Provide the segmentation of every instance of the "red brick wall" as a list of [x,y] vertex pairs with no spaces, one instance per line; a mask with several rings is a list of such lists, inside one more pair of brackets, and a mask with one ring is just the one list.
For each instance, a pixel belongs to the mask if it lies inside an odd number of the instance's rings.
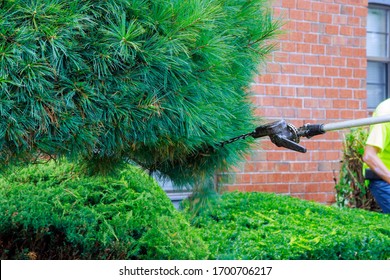
[[[284,34],[278,37],[278,46],[270,57],[266,66],[261,75],[255,79],[252,87],[253,101],[257,106],[257,114],[264,117],[265,121],[284,119],[298,127],[306,123],[329,123],[350,119],[367,117],[365,81],[366,75],[366,34],[367,0],[274,0],[273,5],[275,16],[283,18],[285,23],[283,27]],[[229,190],[274,192],[287,194],[305,199],[328,203],[335,202],[334,178],[338,178],[338,173],[341,156],[343,134],[349,131],[331,132],[309,139],[301,139],[301,144],[307,148],[308,152],[303,154],[276,147],[267,140],[260,140],[243,164],[226,173],[230,179],[228,186]]]

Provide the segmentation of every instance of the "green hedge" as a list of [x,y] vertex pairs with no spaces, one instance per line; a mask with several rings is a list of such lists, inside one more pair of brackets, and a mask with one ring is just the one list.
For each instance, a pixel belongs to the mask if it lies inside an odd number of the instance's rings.
[[78,172],[75,166],[67,163],[59,164],[50,163],[43,165],[33,165],[15,170],[0,178],[0,259],[7,259],[237,259],[268,259],[272,260],[305,259],[390,259],[390,216],[358,209],[341,209],[289,197],[267,193],[227,193],[210,199],[208,208],[201,209],[196,215],[191,217],[192,227],[187,218],[191,212],[181,213],[174,208],[166,195],[152,178],[136,167],[130,165],[118,175],[109,177],[96,176],[90,177]]
[[206,246],[182,214],[175,209],[166,195],[157,184],[139,169],[130,166],[117,177],[89,177],[76,172],[74,165],[49,163],[44,165],[34,165],[16,170],[0,178],[0,259],[202,259],[207,257],[208,253]]
[[209,245],[212,259],[268,259],[273,260],[304,259],[345,259],[349,260],[360,259],[390,259],[390,215],[386,215],[357,209],[340,209],[294,198],[267,193],[226,193],[219,199],[212,200],[210,209],[205,210],[192,219],[193,225],[202,230],[204,239]]

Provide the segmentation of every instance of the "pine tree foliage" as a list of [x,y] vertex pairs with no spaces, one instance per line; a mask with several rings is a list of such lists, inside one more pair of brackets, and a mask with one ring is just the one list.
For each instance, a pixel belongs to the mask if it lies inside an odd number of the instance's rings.
[[78,0],[73,1],[53,0],[1,0],[0,5],[0,162],[4,165],[22,161],[31,161],[43,155],[81,159],[95,171],[103,171],[117,166],[124,161],[133,161],[150,170],[157,170],[179,182],[187,182],[192,179],[209,174],[241,157],[248,147],[248,143],[233,144],[222,148],[215,144],[254,128],[253,109],[248,99],[248,88],[259,64],[273,48],[269,41],[276,33],[279,23],[272,18],[269,5],[265,0]]

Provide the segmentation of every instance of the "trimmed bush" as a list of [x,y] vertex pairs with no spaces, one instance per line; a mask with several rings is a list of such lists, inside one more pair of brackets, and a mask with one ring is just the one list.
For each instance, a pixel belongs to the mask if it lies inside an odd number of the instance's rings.
[[294,198],[267,193],[236,193],[224,193],[220,199],[215,199],[210,203],[211,207],[205,210],[192,219],[193,225],[200,229],[203,233],[204,240],[209,244],[212,259],[266,259],[270,260],[307,259],[321,260],[334,259],[354,260],[359,259],[390,259],[390,216],[358,209],[340,209]]
[[0,259],[202,259],[207,257],[208,251],[204,243],[182,215],[177,211],[161,188],[144,172],[133,166],[129,166],[116,177],[87,176],[80,174],[74,166],[68,163],[58,164],[51,162],[44,165],[31,165],[14,171],[0,179]]
[[0,167],[16,161],[33,161],[39,153],[51,156],[63,155],[71,159],[84,158],[94,171],[108,172],[131,159],[149,170],[157,170],[179,183],[185,184],[214,173],[218,169],[236,163],[249,148],[249,142],[243,141],[222,147],[216,146],[219,142],[250,131],[256,127],[254,109],[248,91],[261,62],[265,60],[272,49],[272,40],[281,24],[274,20],[270,3],[266,0],[107,0],[81,1],[54,0],[9,0],[0,2]]

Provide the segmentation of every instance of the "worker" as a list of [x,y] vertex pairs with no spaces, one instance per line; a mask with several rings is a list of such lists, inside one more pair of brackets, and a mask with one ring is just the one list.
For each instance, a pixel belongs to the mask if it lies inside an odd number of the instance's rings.
[[[390,122],[377,124],[371,126],[365,147],[363,159],[369,169],[366,178],[370,181],[369,188],[375,200],[380,207],[383,213],[390,213]],[[374,116],[390,115],[390,98],[389,98],[379,104],[372,115]]]

